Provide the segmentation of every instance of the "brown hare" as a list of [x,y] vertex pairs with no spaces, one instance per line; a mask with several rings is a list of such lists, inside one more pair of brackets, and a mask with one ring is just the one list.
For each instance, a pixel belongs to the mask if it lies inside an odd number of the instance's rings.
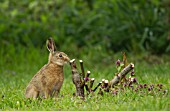
[[57,97],[58,94],[60,90],[64,80],[63,65],[68,62],[70,60],[68,56],[63,52],[56,51],[56,47],[54,42],[52,38],[49,38],[47,41],[47,48],[49,51],[50,52],[49,55],[48,63],[41,68],[32,79],[29,83],[26,89],[26,90],[25,94],[26,98],[34,98],[34,99],[40,96],[44,98],[53,97]]

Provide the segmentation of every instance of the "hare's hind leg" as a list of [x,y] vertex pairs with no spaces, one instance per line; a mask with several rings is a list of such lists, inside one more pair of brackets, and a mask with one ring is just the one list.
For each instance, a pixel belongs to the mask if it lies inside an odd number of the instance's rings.
[[26,90],[25,97],[27,98],[31,98],[36,99],[38,97],[39,93],[38,90],[37,92],[34,86],[30,87],[29,85]]

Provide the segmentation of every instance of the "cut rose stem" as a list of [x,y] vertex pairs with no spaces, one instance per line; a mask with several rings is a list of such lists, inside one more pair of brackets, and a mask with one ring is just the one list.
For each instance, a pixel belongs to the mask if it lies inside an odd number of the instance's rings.
[[87,71],[86,78],[88,78],[91,72],[89,71]]
[[95,78],[91,78],[90,80],[90,84],[89,88],[92,89],[94,81],[95,81]]
[[87,81],[89,80],[89,76],[91,72],[89,71],[88,70],[85,78],[86,79],[88,79],[83,81],[83,82],[85,85],[86,92],[87,90],[90,94],[90,88],[88,86]]
[[78,96],[82,98],[84,98],[84,85],[82,85],[82,82],[80,74],[77,69],[75,61],[75,59],[71,59],[73,60],[70,60],[70,64],[72,72],[72,80],[76,88],[76,96]]
[[109,92],[109,84],[108,86],[109,81],[107,80],[105,80],[104,83],[105,90],[103,91],[108,92]]
[[83,65],[83,60],[79,60],[82,73],[82,77],[85,78],[84,66]]
[[[89,80],[89,76],[91,72],[90,71],[87,71],[86,77],[82,79],[84,79],[82,83],[82,87],[85,86],[85,84]],[[88,86],[87,87],[88,87]],[[86,88],[87,89],[87,88]],[[88,89],[89,89],[89,88]]]
[[108,85],[108,80],[105,80],[104,83],[105,89]]
[[130,72],[133,68],[134,70],[134,65],[135,64],[131,63],[129,65],[125,67],[122,71],[109,82],[109,86],[112,87],[120,82],[126,75],[126,73],[127,75],[129,71]]
[[87,84],[85,82],[85,87],[87,95],[91,94],[90,93],[90,90]]
[[128,63],[127,62],[126,53],[124,52],[122,52],[123,56],[123,61],[124,67],[122,68],[125,68],[126,67]]
[[96,91],[98,87],[103,83],[101,82],[97,83],[99,84],[94,88],[95,89],[91,91],[95,92]]

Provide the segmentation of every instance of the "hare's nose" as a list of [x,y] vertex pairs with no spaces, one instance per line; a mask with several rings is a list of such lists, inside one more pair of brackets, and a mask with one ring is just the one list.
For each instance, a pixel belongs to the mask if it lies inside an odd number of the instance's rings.
[[70,61],[70,59],[71,58],[67,57],[67,61]]
[[70,61],[70,58],[69,57],[65,57],[64,60],[66,61]]

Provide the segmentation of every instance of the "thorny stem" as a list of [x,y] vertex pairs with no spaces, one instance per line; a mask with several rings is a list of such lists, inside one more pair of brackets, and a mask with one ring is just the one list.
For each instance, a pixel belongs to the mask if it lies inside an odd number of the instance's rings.
[[[95,78],[93,78],[89,79],[90,73],[90,71],[87,71],[86,75],[86,77],[84,72],[83,61],[81,60],[79,61],[80,63],[82,74],[83,79],[82,81],[81,76],[77,69],[75,61],[75,59],[72,59],[70,62],[71,67],[72,71],[72,78],[73,82],[76,87],[76,96],[80,96],[80,97],[84,98],[84,86],[87,91],[87,95],[91,93],[91,92],[95,92],[98,88],[98,87],[102,85],[105,89],[104,90],[105,92],[109,92],[110,88],[117,84],[125,77],[127,73],[131,71],[133,68],[134,70],[134,64],[132,63],[127,66],[116,76],[109,82],[108,80],[102,79],[102,82],[98,83],[98,85],[92,90],[93,85],[95,80]],[[102,87],[101,89],[100,87],[98,94],[104,95],[103,94]],[[88,87],[87,81],[90,80],[90,84]],[[127,63],[126,60],[126,55],[124,58],[124,62]]]
[[126,67],[116,76],[111,80],[109,85],[112,87],[118,83],[123,79],[121,78],[124,78],[128,72],[130,72],[133,68],[134,70],[134,64],[132,63],[130,64]]

